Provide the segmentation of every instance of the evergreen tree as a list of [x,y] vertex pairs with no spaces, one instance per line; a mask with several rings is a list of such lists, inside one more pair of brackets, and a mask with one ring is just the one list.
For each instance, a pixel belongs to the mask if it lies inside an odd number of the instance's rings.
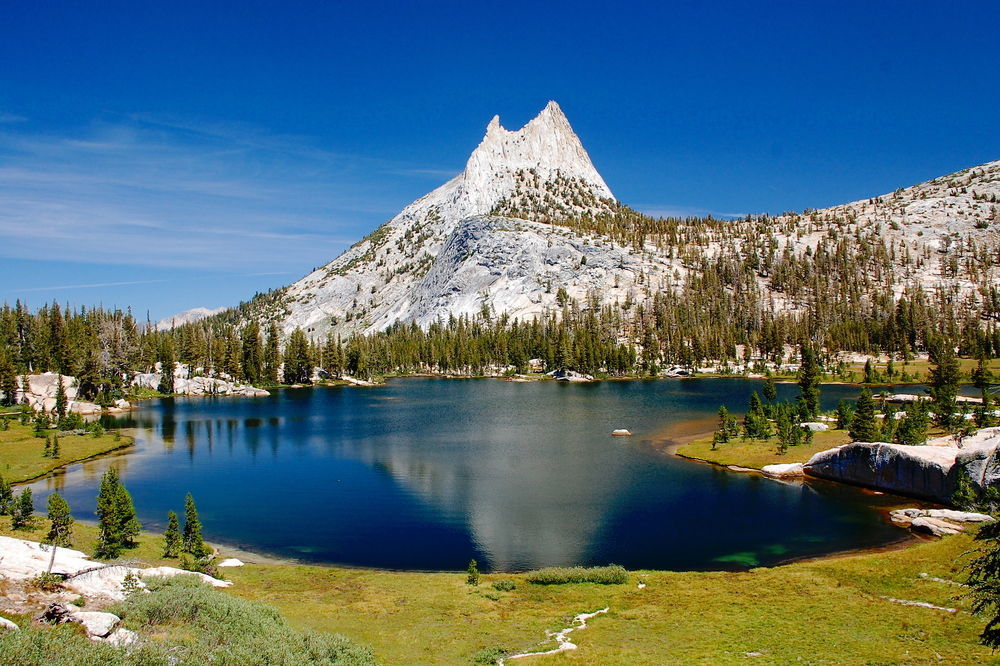
[[863,383],[868,384],[875,383],[875,379],[874,368],[870,358],[866,360],[864,371],[864,378]]
[[478,586],[480,579],[480,573],[475,559],[471,559],[467,567],[467,584],[473,586]]
[[136,516],[131,496],[120,480],[116,469],[111,468],[103,475],[97,501],[98,528],[99,528],[96,556],[103,559],[111,559],[119,556],[123,549],[133,547],[141,527]]
[[265,383],[272,384],[278,384],[278,370],[281,364],[281,360],[279,334],[277,326],[275,322],[271,321],[268,326],[266,340],[263,355],[263,370]]
[[54,435],[52,439],[52,447],[50,453],[51,458],[56,459],[60,459],[60,442],[58,436]]
[[973,612],[977,614],[986,614],[989,618],[980,636],[980,643],[995,650],[1000,648],[1000,520],[983,524],[975,537],[975,541],[981,544],[975,552],[979,555],[968,566],[969,575],[967,583],[973,602]]
[[309,342],[301,328],[296,328],[292,333],[284,357],[285,364],[284,369],[284,383],[291,384],[309,383],[312,372],[312,365],[310,361]]
[[0,395],[0,405],[5,406],[11,406],[15,405],[16,401],[17,381],[16,383],[16,370],[10,358],[7,348],[0,341]]
[[245,380],[252,385],[260,384],[264,374],[264,366],[263,351],[260,339],[260,328],[256,321],[252,320],[244,327],[242,334],[242,374]]
[[947,429],[951,429],[958,425],[957,412],[957,397],[960,378],[960,366],[951,343],[941,339],[936,339],[929,349],[930,369],[930,387],[929,392],[934,402],[934,410],[937,423]]
[[773,377],[770,376],[765,379],[763,386],[763,393],[764,397],[768,402],[773,403],[777,398],[777,389],[775,381]]
[[798,375],[798,382],[801,398],[808,418],[815,418],[819,413],[820,391],[819,387],[820,379],[820,368],[813,348],[808,344],[803,344],[801,350],[801,364]]
[[849,428],[853,414],[853,412],[847,402],[842,399],[838,404],[836,412],[836,429],[841,430],[845,430]]
[[0,515],[10,515],[14,508],[14,500],[13,489],[10,483],[0,476]]
[[727,408],[723,405],[718,409],[719,425],[717,432],[719,436],[719,441],[724,443],[729,441],[730,425],[731,416]]
[[923,401],[918,401],[908,405],[906,409],[906,416],[900,420],[894,434],[893,441],[900,444],[915,445],[920,445],[925,443],[927,439],[927,431],[929,424],[929,417],[926,405]]
[[63,497],[54,492],[49,496],[47,504],[48,518],[50,522],[50,528],[44,542],[59,547],[70,547],[72,543],[72,526],[74,522],[69,505]]
[[748,439],[754,439],[765,440],[771,436],[771,427],[764,413],[763,406],[756,391],[753,391],[750,398],[748,411],[744,418],[744,437]]
[[163,558],[175,558],[179,556],[183,545],[183,542],[179,527],[177,514],[171,510],[168,514],[168,524],[164,536],[164,541]]
[[878,438],[878,427],[875,414],[875,403],[869,389],[863,389],[856,403],[853,417],[851,421],[849,433],[853,441],[866,442],[875,442]]
[[192,495],[188,493],[185,498],[185,521],[183,529],[183,551],[191,554],[196,557],[203,557],[211,552],[203,540],[202,535],[202,528],[195,503]]
[[62,419],[66,417],[68,405],[67,395],[65,389],[63,376],[59,374],[57,387],[55,395],[55,400],[54,411],[57,419]]
[[33,520],[33,513],[34,509],[31,489],[26,486],[14,502],[14,506],[11,515],[12,519],[11,523],[12,529],[26,529],[31,527]]
[[160,344],[159,357],[161,378],[157,390],[164,395],[172,395],[175,389],[174,372],[176,362],[173,343],[170,336],[164,336]]

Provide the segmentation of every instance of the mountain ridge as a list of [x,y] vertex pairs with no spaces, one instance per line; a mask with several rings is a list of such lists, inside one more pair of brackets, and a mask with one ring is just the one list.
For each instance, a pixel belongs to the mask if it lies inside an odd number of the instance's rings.
[[[332,261],[272,295],[252,316],[278,321],[285,335],[299,327],[318,340],[328,335],[372,334],[396,323],[415,323],[423,328],[455,316],[509,317],[524,320],[559,311],[567,301],[613,304],[634,318],[664,295],[681,294],[712,271],[721,288],[740,291],[761,317],[806,311],[829,299],[832,292],[870,308],[886,288],[897,299],[915,289],[931,294],[944,288],[964,309],[984,307],[998,281],[998,242],[992,224],[999,224],[996,201],[1000,198],[1000,161],[969,168],[881,196],[823,209],[773,216],[763,215],[734,220],[651,218],[620,204],[599,174],[559,106],[552,101],[520,130],[505,130],[496,116],[488,123],[483,140],[473,150],[462,173],[417,200]],[[803,272],[811,282],[803,287]]]

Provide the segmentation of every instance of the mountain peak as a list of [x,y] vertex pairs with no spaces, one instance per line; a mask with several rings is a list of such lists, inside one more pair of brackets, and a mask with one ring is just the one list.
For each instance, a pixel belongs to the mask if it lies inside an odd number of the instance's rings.
[[559,105],[551,100],[539,114],[518,131],[507,130],[500,123],[499,116],[494,116],[488,125],[484,139],[471,154],[462,177],[464,193],[470,200],[472,210],[477,214],[486,214],[502,199],[514,191],[516,175],[521,172],[531,172],[544,182],[559,177],[580,182],[600,199],[614,199],[612,193],[593,165],[586,151]]

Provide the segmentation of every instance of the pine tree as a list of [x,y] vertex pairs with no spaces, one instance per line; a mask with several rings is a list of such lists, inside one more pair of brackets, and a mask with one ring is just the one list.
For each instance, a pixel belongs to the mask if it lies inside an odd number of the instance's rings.
[[803,344],[801,350],[801,364],[798,375],[798,383],[802,401],[809,419],[815,418],[819,413],[820,393],[819,385],[820,379],[820,368],[814,351],[810,345]]
[[13,512],[14,506],[14,499],[13,490],[11,484],[5,480],[1,475],[0,477],[0,515],[9,515]]
[[869,390],[864,389],[857,400],[850,427],[849,434],[853,441],[866,442],[876,442],[878,437],[878,428],[875,413],[875,403]]
[[168,524],[164,536],[164,541],[163,558],[174,558],[179,557],[183,543],[180,531],[176,512],[170,511],[168,514]]
[[744,437],[748,439],[753,439],[766,440],[772,435],[770,424],[766,418],[760,398],[756,391],[753,391],[750,398],[748,411],[744,418]]
[[773,403],[777,398],[777,389],[775,381],[773,377],[769,376],[766,379],[763,385],[763,393],[764,397],[768,402]]
[[98,526],[99,530],[96,556],[103,559],[111,559],[119,556],[122,550],[135,545],[135,540],[141,528],[137,518],[131,496],[120,480],[116,470],[112,467],[103,475],[97,501]]
[[11,406],[15,405],[17,388],[16,377],[16,371],[8,353],[5,345],[0,344],[0,395],[0,405],[7,406]]
[[850,407],[846,401],[842,400],[838,404],[836,412],[836,429],[841,430],[845,430],[849,428],[853,413]]
[[291,384],[309,383],[312,372],[312,366],[310,361],[309,342],[301,328],[296,328],[292,333],[285,352],[284,383]]
[[264,370],[263,350],[261,346],[259,325],[252,319],[244,328],[242,332],[242,373],[245,380],[252,385],[258,385],[263,378]]
[[14,506],[11,515],[12,519],[11,523],[12,529],[25,529],[31,527],[33,520],[33,513],[34,509],[31,488],[25,487],[18,498],[14,502]]
[[175,357],[173,343],[169,336],[164,336],[162,340],[159,352],[159,359],[161,366],[161,376],[157,391],[165,395],[173,395],[175,387],[174,379]]
[[65,389],[63,376],[59,374],[57,387],[55,395],[55,400],[54,411],[57,418],[62,419],[66,417],[68,405],[67,395]]
[[927,431],[929,424],[929,417],[925,403],[921,400],[907,405],[905,417],[899,421],[892,439],[898,444],[920,445],[925,443],[927,439]]
[[951,429],[958,425],[957,412],[957,397],[960,378],[960,366],[951,343],[939,338],[929,346],[930,374],[930,386],[929,393],[934,401],[934,410],[937,423],[947,429]]
[[185,521],[183,529],[183,551],[197,557],[202,557],[208,554],[210,550],[203,541],[202,534],[202,528],[195,503],[192,494],[188,493],[185,498]]
[[263,355],[263,371],[265,384],[278,384],[278,370],[281,364],[281,357],[279,345],[279,334],[277,326],[275,322],[271,321],[268,326],[266,340]]
[[480,579],[480,573],[475,559],[471,559],[467,567],[467,584],[473,586],[478,586]]
[[70,547],[72,543],[72,527],[74,520],[71,514],[70,506],[63,497],[54,492],[49,496],[47,504],[48,518],[50,522],[50,528],[46,538],[45,543],[61,547]]
[[58,436],[53,436],[52,441],[52,447],[50,452],[50,456],[54,459],[60,459],[60,442]]
[[[723,405],[718,409],[719,427],[716,434],[719,435],[719,441],[724,443],[729,441],[729,437],[730,415],[728,409]],[[713,449],[715,443],[713,439]]]
[[967,584],[970,589],[970,595],[973,600],[973,612],[977,614],[987,614],[988,620],[980,636],[980,643],[995,650],[1000,648],[1000,521],[988,522],[980,528],[974,540],[982,544],[975,552],[979,555],[968,565],[969,574]]

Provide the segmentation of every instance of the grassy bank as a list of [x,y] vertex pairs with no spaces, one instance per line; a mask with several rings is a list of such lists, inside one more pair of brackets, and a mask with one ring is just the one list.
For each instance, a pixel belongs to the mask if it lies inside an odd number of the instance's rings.
[[[60,467],[131,445],[133,442],[132,438],[122,435],[116,437],[114,433],[105,433],[98,437],[90,435],[72,435],[59,438],[60,457],[56,459],[43,457],[46,439],[34,437],[32,425],[21,426],[16,420],[9,420],[9,430],[0,430],[0,474],[9,482],[22,482],[37,478]],[[53,435],[55,430],[46,432],[48,437]]]
[[[893,552],[861,554],[739,573],[633,572],[627,585],[578,584],[547,586],[531,585],[523,575],[487,575],[477,588],[465,584],[465,574],[388,572],[303,566],[249,566],[226,574],[236,582],[230,593],[275,604],[295,627],[339,632],[371,646],[383,663],[466,664],[480,651],[499,646],[515,651],[554,647],[544,642],[545,632],[565,628],[575,614],[610,607],[609,612],[590,621],[587,629],[571,634],[579,649],[546,659],[559,663],[646,664],[679,663],[746,663],[748,653],[760,653],[755,663],[790,663],[800,659],[808,663],[935,663],[941,654],[951,663],[982,663],[992,657],[990,651],[976,644],[981,621],[963,612],[951,613],[897,604],[882,597],[920,601],[968,611],[968,600],[957,599],[961,588],[921,577],[921,573],[948,580],[960,579],[956,558],[970,547],[969,536],[957,536]],[[517,589],[506,593],[493,590],[492,583],[501,579],[514,579]]]
[[789,447],[785,455],[778,452],[778,438],[774,437],[764,440],[745,440],[735,438],[726,443],[720,444],[713,451],[711,436],[698,439],[677,448],[676,453],[681,456],[723,465],[730,465],[756,469],[771,464],[805,462],[815,453],[850,442],[850,437],[845,430],[829,430],[815,433],[811,444]]
[[[936,663],[940,654],[951,663],[985,663],[993,656],[976,642],[982,621],[964,612],[952,613],[897,604],[885,598],[921,601],[966,612],[970,607],[960,588],[921,575],[960,582],[963,553],[970,548],[970,537],[961,535],[884,553],[866,553],[741,572],[630,572],[626,584],[533,585],[524,574],[485,574],[477,587],[467,586],[465,573],[393,572],[284,564],[252,564],[223,572],[235,585],[224,593],[275,605],[294,628],[340,633],[370,646],[381,663],[467,664],[481,651],[497,647],[515,651],[554,647],[544,634],[568,626],[574,614],[610,607],[610,611],[591,620],[587,629],[571,634],[580,649],[545,659],[550,663],[654,664],[671,663],[746,663],[748,652],[761,655],[753,663],[788,663],[800,659],[808,663]],[[160,558],[161,538],[143,534],[138,548],[125,554],[128,559],[150,565],[177,564]],[[75,525],[77,549],[92,551],[96,531],[93,526]],[[35,531],[10,533],[8,519],[0,519],[0,534],[40,539],[45,519],[39,518]],[[499,580],[514,581],[516,589],[500,591],[492,585]]]

